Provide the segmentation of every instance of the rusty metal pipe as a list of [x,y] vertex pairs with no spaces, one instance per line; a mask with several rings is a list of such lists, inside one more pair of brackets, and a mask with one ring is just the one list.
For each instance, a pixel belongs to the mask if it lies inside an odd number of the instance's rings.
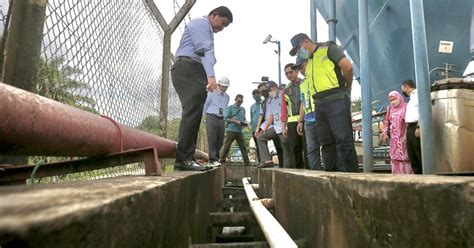
[[[52,100],[5,84],[0,83],[0,115],[2,119],[0,123],[0,154],[11,155],[34,155],[57,156],[94,156],[147,147],[157,147],[159,158],[173,158],[176,150],[176,142],[171,140],[162,138],[139,130],[119,124],[109,118],[105,118]],[[207,160],[207,154],[196,149],[195,158]]]

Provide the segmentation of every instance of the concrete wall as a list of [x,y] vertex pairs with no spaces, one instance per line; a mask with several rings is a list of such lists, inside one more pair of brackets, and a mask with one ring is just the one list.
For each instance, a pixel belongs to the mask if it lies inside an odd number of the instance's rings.
[[275,201],[275,216],[293,239],[307,238],[309,247],[474,247],[474,177],[410,176],[399,176],[372,174],[331,173],[297,170],[264,169],[259,172],[260,193],[265,197],[273,196]]
[[182,172],[166,174],[161,177],[125,177],[85,182],[32,186],[16,186],[0,187],[0,247],[157,247],[188,247],[189,242],[208,242],[208,213],[215,210],[217,200],[221,195],[221,188],[223,184],[223,169],[216,169],[205,173],[193,172]]

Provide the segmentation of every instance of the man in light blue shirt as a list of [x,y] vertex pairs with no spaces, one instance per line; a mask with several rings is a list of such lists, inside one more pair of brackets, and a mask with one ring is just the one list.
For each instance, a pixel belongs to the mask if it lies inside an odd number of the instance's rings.
[[233,16],[230,10],[226,6],[221,6],[211,11],[207,16],[196,18],[190,21],[186,27],[176,53],[176,60],[171,69],[171,76],[174,87],[180,99],[182,107],[182,116],[179,131],[178,143],[174,168],[177,170],[195,170],[199,171],[210,169],[210,167],[202,166],[194,160],[195,149],[204,106],[207,94],[206,89],[211,92],[217,88],[214,70],[213,68],[216,62],[214,51],[214,39],[213,34],[221,31],[233,21]]
[[257,143],[257,138],[255,135],[256,132],[259,128],[257,126],[262,104],[261,94],[259,90],[255,89],[252,93],[255,103],[251,106],[250,110],[251,114],[251,122],[252,136],[256,146],[256,159],[259,163],[260,162],[260,158],[259,151]]
[[245,108],[241,106],[243,102],[243,96],[240,94],[238,94],[235,99],[235,103],[227,108],[225,114],[224,118],[227,123],[226,130],[226,138],[223,150],[221,156],[221,162],[224,163],[228,154],[230,147],[234,140],[238,141],[237,142],[243,158],[245,166],[250,166],[250,162],[249,160],[246,146],[242,131],[243,127],[248,126],[245,116]]
[[217,167],[221,165],[219,161],[219,152],[223,144],[224,138],[225,129],[224,122],[224,112],[228,105],[230,99],[228,94],[226,92],[230,84],[229,78],[224,77],[218,80],[218,89],[214,90],[213,92],[209,92],[204,106],[204,112],[207,117],[206,121],[208,144],[209,164],[212,166]]

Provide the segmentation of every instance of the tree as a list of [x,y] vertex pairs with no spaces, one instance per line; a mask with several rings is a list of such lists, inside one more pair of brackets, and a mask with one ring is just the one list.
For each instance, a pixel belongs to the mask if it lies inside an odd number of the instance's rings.
[[351,107],[352,105],[352,112],[356,112],[361,111],[361,98],[357,98],[357,99],[352,100]]
[[66,64],[64,57],[60,56],[61,57],[55,57],[48,61],[41,59],[39,62],[39,69],[36,85],[36,93],[46,97],[69,105],[92,113],[98,113],[95,109],[96,102],[89,97],[80,94],[80,92],[91,89],[89,85],[77,79],[83,72],[79,69]]
[[142,122],[139,126],[136,127],[136,128],[141,130],[155,135],[160,136],[162,133],[159,127],[159,116],[147,116]]
[[[149,133],[159,136],[161,136],[163,132],[162,131],[159,126],[159,120],[160,122],[159,116],[147,116],[141,123],[140,125],[136,127],[136,128]],[[180,121],[182,119],[178,118],[174,118],[176,119],[170,120],[168,122],[168,128],[167,132],[168,134],[167,138],[173,140],[177,141]]]

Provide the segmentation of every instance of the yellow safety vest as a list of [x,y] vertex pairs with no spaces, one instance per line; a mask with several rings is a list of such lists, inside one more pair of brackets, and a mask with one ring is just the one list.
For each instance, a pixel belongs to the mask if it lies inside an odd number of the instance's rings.
[[310,85],[311,95],[312,95],[333,89],[340,88],[339,82],[337,76],[335,72],[335,64],[329,59],[328,54],[328,50],[329,46],[326,44],[318,45],[318,49],[313,53],[313,58],[308,60],[305,72],[306,79]]
[[293,122],[297,122],[299,117],[299,115],[293,115],[292,112],[292,105],[291,100],[288,95],[285,94],[285,98],[287,113],[288,117],[287,121],[288,123]]

